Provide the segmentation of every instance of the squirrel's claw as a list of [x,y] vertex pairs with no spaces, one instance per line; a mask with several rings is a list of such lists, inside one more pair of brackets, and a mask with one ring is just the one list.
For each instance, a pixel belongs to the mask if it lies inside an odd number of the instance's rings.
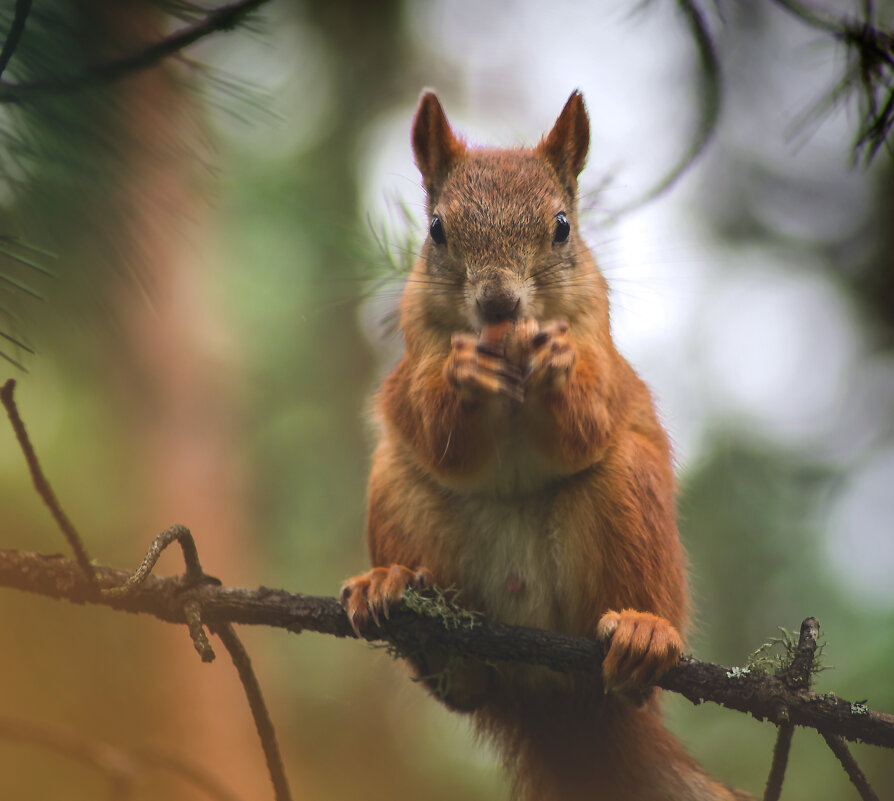
[[649,613],[627,609],[620,612],[610,611],[603,615],[597,626],[597,636],[608,646],[603,665],[603,684],[606,692],[617,692],[631,697],[635,700],[644,700],[652,686],[666,671],[678,662],[682,653],[682,639],[673,625],[663,618]]
[[369,617],[369,608],[367,598],[367,590],[369,583],[368,574],[361,576],[355,577],[345,582],[340,593],[340,602],[345,611],[352,629],[357,637],[361,638],[361,629],[367,624]]
[[531,352],[527,363],[528,373],[526,383],[531,386],[542,387],[548,390],[557,390],[563,386],[569,375],[576,359],[576,354],[571,339],[567,336],[568,325],[565,320],[560,319],[545,324],[530,340]]
[[452,336],[451,343],[452,349],[444,368],[444,377],[463,399],[474,400],[489,396],[500,395],[519,401],[524,399],[521,370],[515,365],[509,363],[501,356],[501,344],[485,339],[480,342],[471,334],[457,333]]
[[561,388],[569,375],[576,358],[574,346],[568,334],[568,322],[562,319],[545,322],[542,326],[533,316],[518,321],[505,333],[500,342],[503,348],[506,362],[517,368],[521,387],[524,393],[531,389],[557,390]]
[[359,638],[362,630],[372,620],[377,626],[381,626],[382,617],[389,619],[391,609],[400,604],[403,593],[408,587],[421,591],[433,584],[432,574],[425,568],[419,568],[415,571],[401,565],[395,564],[388,567],[376,567],[366,573],[348,579],[343,586],[340,595],[340,602],[345,610],[352,628]]
[[501,395],[519,403],[524,402],[528,388],[558,390],[567,379],[577,357],[571,339],[567,336],[568,322],[562,319],[547,322],[542,326],[531,316],[513,323],[507,322],[485,326],[477,340],[474,335],[466,333],[454,333],[451,339],[451,351],[444,368],[444,377],[464,400],[477,400],[488,396]]

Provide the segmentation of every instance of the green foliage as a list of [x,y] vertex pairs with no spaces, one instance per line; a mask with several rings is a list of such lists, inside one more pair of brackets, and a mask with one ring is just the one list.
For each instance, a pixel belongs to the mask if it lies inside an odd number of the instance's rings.
[[403,601],[407,608],[417,613],[432,618],[440,619],[444,626],[449,629],[473,629],[476,623],[476,619],[481,617],[480,613],[465,609],[458,604],[456,600],[460,593],[454,588],[443,589],[436,587],[424,594],[412,589],[404,590]]
[[783,627],[779,627],[780,636],[772,638],[761,644],[748,658],[746,664],[746,671],[760,675],[767,675],[784,672],[791,666],[795,656],[796,642],[793,638],[792,633]]
[[380,259],[376,261],[376,268],[382,271],[382,281],[405,276],[410,272],[417,255],[419,243],[415,230],[418,224],[410,205],[404,198],[393,195],[385,199],[390,217],[376,222],[367,218],[369,228]]
[[[54,258],[52,254],[13,235],[0,235],[0,299],[10,295],[9,301],[0,304],[0,358],[27,372],[20,353],[34,354],[34,349],[28,344],[23,318],[11,307],[24,295],[40,302],[44,299],[41,293],[19,278],[15,266],[20,265],[30,271],[49,277],[55,277],[55,273],[44,265],[40,259]],[[15,350],[9,350],[8,345],[12,345]]]
[[853,162],[868,166],[882,146],[891,151],[890,135],[894,122],[894,36],[890,28],[880,27],[874,18],[872,3],[864,3],[862,19],[847,15],[839,16],[794,0],[775,0],[804,24],[831,37],[845,46],[848,63],[843,75],[828,97],[821,100],[803,120],[801,124],[824,117],[836,106],[856,99],[860,107],[861,121],[852,149]]
[[[797,635],[784,627],[778,627],[781,636],[768,639],[750,654],[744,667],[732,667],[727,673],[727,678],[743,678],[749,676],[762,676],[784,674],[792,667],[797,651]],[[818,645],[811,664],[810,675],[813,676],[828,668],[822,664],[821,658],[825,643]]]

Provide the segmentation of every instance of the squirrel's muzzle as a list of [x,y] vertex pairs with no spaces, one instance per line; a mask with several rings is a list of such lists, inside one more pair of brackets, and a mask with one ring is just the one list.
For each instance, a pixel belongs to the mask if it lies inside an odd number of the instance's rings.
[[477,287],[475,295],[478,311],[484,321],[491,323],[514,319],[520,316],[522,302],[520,290],[506,282],[487,281],[482,283]]

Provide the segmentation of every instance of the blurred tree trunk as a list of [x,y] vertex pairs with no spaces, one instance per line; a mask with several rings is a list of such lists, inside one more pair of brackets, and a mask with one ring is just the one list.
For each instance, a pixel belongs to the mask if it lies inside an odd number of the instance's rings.
[[[235,363],[222,312],[216,303],[212,222],[208,200],[210,173],[201,169],[202,125],[194,97],[177,78],[178,65],[169,63],[112,85],[106,99],[115,112],[118,180],[111,183],[113,197],[85,196],[97,205],[81,213],[94,214],[119,268],[116,279],[105,285],[108,306],[114,311],[121,336],[102,372],[127,415],[131,453],[125,466],[140,491],[130,515],[131,554],[141,553],[159,531],[178,521],[194,531],[205,570],[235,584],[260,580],[253,568],[252,521],[247,502],[250,476],[242,459],[238,411],[234,406]],[[154,732],[133,731],[133,746],[144,740],[158,743],[211,772],[220,782],[245,799],[269,797],[271,788],[247,705],[223,648],[216,644],[219,660],[211,667],[201,665],[184,631],[167,627],[151,632],[143,674],[135,683],[145,683],[145,703],[154,721]],[[103,39],[94,48],[96,58],[110,58],[134,51],[164,35],[163,16],[152,2],[95,0],[88,5]],[[180,571],[181,561],[174,548],[163,570]],[[170,792],[184,792],[183,784],[171,785]],[[165,676],[165,688],[150,679]],[[129,637],[146,637],[146,632],[134,631]]]

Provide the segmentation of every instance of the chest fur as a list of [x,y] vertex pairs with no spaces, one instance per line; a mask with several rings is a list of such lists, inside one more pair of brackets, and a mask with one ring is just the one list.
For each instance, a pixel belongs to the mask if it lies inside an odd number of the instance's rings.
[[568,580],[561,527],[554,512],[554,500],[548,495],[540,493],[532,497],[501,498],[490,495],[454,495],[451,510],[453,522],[451,535],[458,565],[457,585],[461,590],[460,602],[483,612],[490,617],[506,623],[556,629],[562,628],[563,611],[566,607],[564,595]]

